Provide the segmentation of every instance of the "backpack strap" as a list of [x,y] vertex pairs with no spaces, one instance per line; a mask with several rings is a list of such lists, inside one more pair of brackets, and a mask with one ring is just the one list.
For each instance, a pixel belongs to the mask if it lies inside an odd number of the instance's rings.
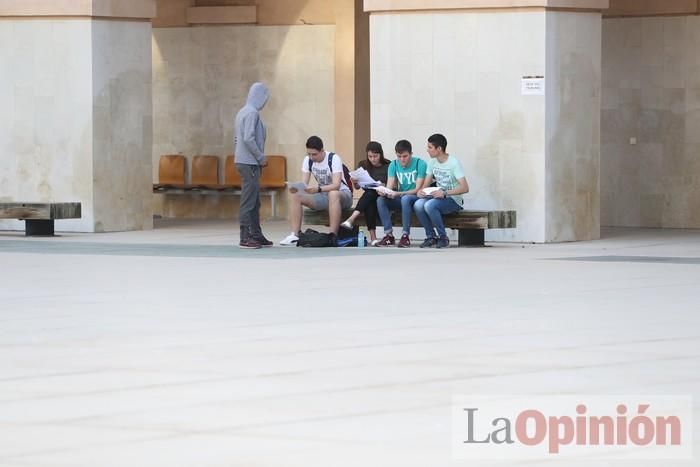
[[[332,165],[333,158],[335,155],[335,153],[331,152],[328,155],[328,164],[331,175],[333,174]],[[350,188],[346,180],[345,179],[345,172],[341,166],[341,184],[343,184],[347,187]]]

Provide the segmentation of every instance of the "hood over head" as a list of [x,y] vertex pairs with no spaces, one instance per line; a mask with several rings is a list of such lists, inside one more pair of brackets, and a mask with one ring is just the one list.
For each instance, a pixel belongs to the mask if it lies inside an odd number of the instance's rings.
[[260,82],[256,82],[251,86],[247,100],[247,105],[252,106],[258,110],[260,110],[264,107],[266,103],[269,98],[269,90],[264,84]]

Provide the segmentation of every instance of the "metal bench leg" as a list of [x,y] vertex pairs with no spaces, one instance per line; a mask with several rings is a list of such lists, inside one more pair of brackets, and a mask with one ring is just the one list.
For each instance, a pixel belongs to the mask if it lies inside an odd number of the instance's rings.
[[54,236],[54,219],[46,220],[35,220],[25,219],[25,236]]
[[276,191],[272,191],[270,192],[271,200],[271,211],[272,219],[275,220],[277,219],[277,206],[276,208],[277,200],[277,193]]
[[463,229],[458,231],[458,245],[460,246],[481,247],[485,246],[485,230],[481,229]]

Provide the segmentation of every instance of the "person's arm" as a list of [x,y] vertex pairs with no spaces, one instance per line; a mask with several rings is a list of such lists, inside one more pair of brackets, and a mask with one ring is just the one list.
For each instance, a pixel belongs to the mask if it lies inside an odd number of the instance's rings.
[[458,187],[448,190],[441,189],[440,192],[442,192],[443,196],[438,196],[438,198],[443,197],[460,195],[469,192],[469,187],[462,167],[458,160],[451,157],[450,159],[453,160],[452,165],[452,175],[456,180],[458,184]]
[[386,187],[389,189],[394,190],[396,187],[396,177],[388,177],[387,180]]
[[[257,114],[250,114],[243,120],[243,142],[245,146],[256,159],[260,165],[266,165],[266,159],[264,154],[256,139],[256,131],[258,118]],[[264,142],[262,142],[263,146]]]
[[400,192],[401,195],[413,195],[415,194],[422,189],[425,178],[418,178],[416,181],[415,188],[404,192]]
[[332,183],[328,185],[319,186],[315,187],[308,187],[308,181],[307,183],[307,187],[305,191],[310,194],[319,193],[323,193],[332,191],[336,191],[340,189],[341,181],[341,177],[342,173],[332,173]]
[[460,177],[457,181],[459,185],[458,187],[450,190],[438,190],[435,197],[439,199],[444,197],[453,196],[464,194],[469,192],[469,186],[465,177]]
[[309,185],[311,173],[308,169],[309,160],[307,155],[302,162],[302,170],[301,168],[302,176],[302,181],[306,187],[304,190],[305,192],[310,193],[316,190],[316,188],[310,189]]
[[342,181],[341,183],[342,172],[338,173],[333,173],[332,176],[332,182],[330,185],[326,185],[322,187],[322,192],[324,192],[335,191],[340,190]]

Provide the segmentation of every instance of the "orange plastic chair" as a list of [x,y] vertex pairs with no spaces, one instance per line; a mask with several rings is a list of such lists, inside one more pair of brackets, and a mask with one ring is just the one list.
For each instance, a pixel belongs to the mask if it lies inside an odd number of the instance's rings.
[[185,156],[177,154],[179,155],[162,155],[159,160],[159,182],[154,185],[154,189],[177,188],[185,188],[185,172],[186,160]]
[[214,155],[198,155],[193,157],[191,171],[192,177],[191,184],[193,188],[208,189],[220,189],[223,187],[219,183],[219,157]]
[[224,184],[225,188],[229,189],[231,188],[236,189],[240,189],[242,186],[242,181],[241,176],[235,165],[233,154],[226,157],[225,163]]
[[286,187],[286,159],[284,156],[276,155],[267,156],[268,165],[262,169],[260,184],[261,188],[266,189],[282,189]]

